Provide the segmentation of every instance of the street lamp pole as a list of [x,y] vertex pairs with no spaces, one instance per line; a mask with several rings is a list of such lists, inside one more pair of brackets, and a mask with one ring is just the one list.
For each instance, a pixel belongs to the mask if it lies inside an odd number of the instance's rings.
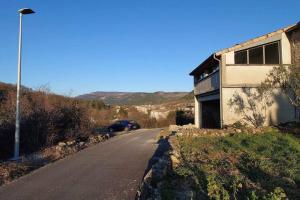
[[19,13],[19,38],[18,57],[18,67],[17,84],[17,88],[16,107],[16,117],[15,134],[15,138],[14,155],[13,160],[17,160],[19,159],[19,155],[20,137],[20,101],[21,73],[21,68],[22,48],[22,19],[23,15],[30,14],[34,13],[34,11],[28,8],[23,8],[18,11]]

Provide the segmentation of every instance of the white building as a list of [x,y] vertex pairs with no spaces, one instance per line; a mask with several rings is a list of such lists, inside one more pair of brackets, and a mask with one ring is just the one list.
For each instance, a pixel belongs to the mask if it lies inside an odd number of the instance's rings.
[[[247,94],[254,91],[267,76],[266,76],[274,66],[280,66],[278,65],[288,66],[292,64],[296,64],[300,66],[300,39],[299,22],[298,24],[281,29],[223,50],[214,53],[205,60],[195,69],[190,73],[194,78],[195,112],[195,123],[197,127],[209,128],[216,127],[221,127],[243,120],[244,116],[240,113],[236,113],[230,102],[237,94],[247,103]],[[294,106],[290,104],[286,96],[279,91],[272,97],[275,103],[263,110],[261,101],[254,105],[258,110],[263,112],[264,118],[263,125],[276,124],[283,122],[298,120],[297,112]],[[251,116],[251,110],[243,114]]]

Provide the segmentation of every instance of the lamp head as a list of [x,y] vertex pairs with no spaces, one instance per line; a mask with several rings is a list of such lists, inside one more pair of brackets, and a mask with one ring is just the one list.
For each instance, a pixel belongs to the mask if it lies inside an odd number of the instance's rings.
[[24,15],[28,14],[32,14],[35,13],[32,9],[28,8],[23,8],[17,11],[19,12],[19,13]]

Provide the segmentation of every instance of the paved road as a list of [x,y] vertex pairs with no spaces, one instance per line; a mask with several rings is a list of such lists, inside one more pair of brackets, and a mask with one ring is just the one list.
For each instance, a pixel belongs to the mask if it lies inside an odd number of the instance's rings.
[[30,174],[19,179],[18,180],[0,188],[0,200],[37,199],[64,199],[68,200],[79,199],[107,199],[111,200],[118,199],[134,199],[140,182],[143,176],[149,160],[157,147],[155,138],[160,129],[153,129],[149,130],[138,130],[127,134],[114,137],[109,140],[86,149],[64,159],[39,169]]

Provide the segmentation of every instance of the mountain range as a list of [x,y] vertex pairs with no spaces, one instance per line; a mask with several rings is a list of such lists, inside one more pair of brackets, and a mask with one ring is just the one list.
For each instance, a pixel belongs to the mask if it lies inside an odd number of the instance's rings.
[[77,96],[76,98],[80,99],[89,100],[100,100],[107,104],[114,105],[137,105],[154,104],[158,104],[165,103],[178,100],[183,99],[183,100],[189,97],[190,92],[164,92],[160,91],[151,93],[143,92],[109,92],[97,91],[99,92],[94,92]]

